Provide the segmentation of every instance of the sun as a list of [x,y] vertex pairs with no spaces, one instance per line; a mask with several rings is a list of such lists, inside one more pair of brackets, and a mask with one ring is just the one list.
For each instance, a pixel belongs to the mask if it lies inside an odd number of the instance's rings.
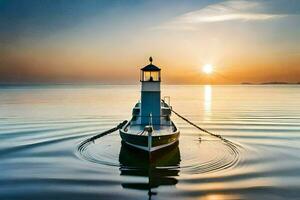
[[207,74],[211,74],[213,71],[213,66],[210,64],[206,64],[202,67],[202,71]]

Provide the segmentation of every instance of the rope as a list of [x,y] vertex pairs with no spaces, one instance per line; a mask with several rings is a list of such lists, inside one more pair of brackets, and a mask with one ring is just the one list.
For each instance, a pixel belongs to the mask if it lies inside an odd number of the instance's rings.
[[99,138],[114,132],[122,128],[128,121],[126,120],[121,123],[117,125],[117,126],[105,131],[94,136],[85,140],[80,144],[78,148],[80,149],[84,147],[87,144],[94,141],[95,140]]
[[215,134],[205,129],[204,129],[197,125],[192,122],[178,113],[172,109],[171,110],[172,112],[185,121],[195,127],[203,132],[204,132],[214,137],[216,137],[227,143],[232,143],[232,144],[234,143],[222,137],[221,135]]
[[[117,126],[103,132],[96,135],[92,137],[87,139],[80,144],[78,148],[80,149],[84,147],[87,144],[94,141],[95,140],[99,138],[114,132],[122,128],[128,121],[126,120],[121,123],[117,125]],[[185,121],[195,127],[201,131],[206,133],[214,137],[216,137],[227,143],[234,144],[234,143],[222,137],[221,135],[215,134],[205,129],[204,129],[197,125],[192,122],[178,113],[172,109],[171,110],[172,112]],[[138,134],[138,135],[142,135],[144,132],[144,130],[139,133]]]
[[142,131],[136,134],[139,135],[143,135],[145,131],[144,129],[143,131]]

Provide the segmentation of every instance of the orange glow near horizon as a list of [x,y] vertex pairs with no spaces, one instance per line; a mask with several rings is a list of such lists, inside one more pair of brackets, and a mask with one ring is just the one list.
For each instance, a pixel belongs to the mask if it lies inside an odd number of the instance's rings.
[[[64,53],[59,54],[46,55],[46,52],[37,52],[32,55],[27,55],[14,52],[15,53],[0,60],[0,80],[17,81],[17,82],[28,81],[39,82],[43,81],[48,82],[53,82],[57,81],[62,82],[75,82],[79,81],[128,84],[138,84],[140,68],[148,64],[148,55],[138,55],[129,59],[121,57],[119,60],[114,60],[109,56],[98,59],[92,55],[84,55],[72,58],[68,56],[64,56]],[[199,73],[199,67],[195,67],[199,64],[199,57],[193,56],[187,58],[185,54],[177,57],[176,61],[173,61],[173,54],[161,52],[159,56],[154,57],[154,64],[162,69],[162,82],[166,84],[238,84],[244,82],[258,83],[276,81],[300,82],[300,70],[298,67],[300,64],[300,59],[296,58],[288,60],[285,59],[281,61],[277,58],[270,59],[266,57],[259,60],[252,60],[244,56],[240,57],[228,56],[219,61],[218,66],[218,70],[212,69],[212,65],[204,65],[202,69],[203,71]],[[128,54],[125,52],[119,52],[119,54]]]

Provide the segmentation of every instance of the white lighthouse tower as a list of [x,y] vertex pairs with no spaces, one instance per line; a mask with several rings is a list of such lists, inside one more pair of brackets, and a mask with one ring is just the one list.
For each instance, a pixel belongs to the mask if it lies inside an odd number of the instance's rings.
[[155,126],[160,125],[161,121],[161,92],[160,88],[161,78],[161,69],[156,66],[152,64],[153,59],[152,60],[152,57],[149,58],[150,64],[146,66],[141,69],[140,79],[141,85],[141,124],[147,124],[151,123]]

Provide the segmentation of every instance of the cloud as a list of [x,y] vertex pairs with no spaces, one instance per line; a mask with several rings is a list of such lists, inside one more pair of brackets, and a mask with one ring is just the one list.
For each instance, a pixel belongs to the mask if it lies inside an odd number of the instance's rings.
[[264,10],[264,4],[260,2],[256,1],[238,0],[232,0],[230,1],[225,1],[220,3],[214,4],[209,5],[199,10],[189,12],[177,17],[173,20],[161,26],[160,28],[176,28],[174,27],[186,29],[194,28],[194,26],[203,23],[208,23],[230,21],[234,20],[239,21],[261,21],[279,18],[285,17],[285,14],[274,14],[261,11]]

